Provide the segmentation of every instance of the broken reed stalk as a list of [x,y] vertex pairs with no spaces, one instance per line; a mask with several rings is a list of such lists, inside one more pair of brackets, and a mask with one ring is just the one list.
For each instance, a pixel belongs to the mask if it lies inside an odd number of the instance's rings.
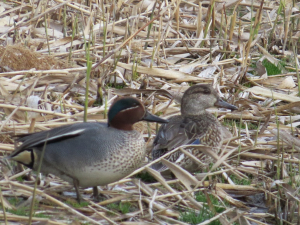
[[0,185],[0,199],[3,212],[4,221],[5,225],[9,224],[7,222],[7,216],[5,207],[4,202],[4,201],[2,193],[2,189]]
[[46,39],[48,50],[49,56],[51,54],[49,41],[48,30],[47,15],[46,13],[44,16],[45,30],[46,35]]
[[300,82],[299,67],[299,61],[297,55],[298,55],[297,52],[296,46],[297,46],[296,42],[293,42],[293,52],[295,64],[296,72],[297,76],[298,90],[298,96],[300,96]]
[[231,18],[230,29],[229,36],[229,40],[232,41],[234,29],[235,29],[236,21],[236,14],[237,16],[236,10],[233,14],[233,16]]
[[[34,211],[35,199],[35,198],[37,187],[38,178],[36,178],[33,191],[31,204],[30,207],[29,219],[28,223],[31,224],[32,224],[32,219]],[[39,174],[41,169],[42,163],[43,160],[46,147],[49,134],[49,132],[46,137],[46,141],[44,143],[41,155],[41,157],[39,161],[37,172],[37,174]]]
[[86,86],[85,93],[84,110],[84,122],[87,122],[87,114],[89,99],[89,93],[90,77],[92,66],[92,62],[90,60],[90,46],[91,40],[90,40],[93,34],[92,28],[91,30],[90,28],[89,36],[88,45],[87,43],[86,50],[86,61],[87,65],[86,78]]
[[[247,63],[248,59],[252,43],[252,42],[257,34],[258,34],[258,29],[259,29],[262,16],[263,6],[264,0],[262,0],[260,6],[260,8],[256,11],[258,11],[256,15],[254,24],[251,27],[250,35],[249,40],[247,43],[246,48],[246,50],[245,59]],[[253,0],[252,3],[253,5]],[[253,10],[253,7],[252,8]]]
[[[71,63],[72,53],[74,40],[76,32],[75,25],[76,24],[78,23],[77,19],[77,15],[76,14],[75,21],[76,22],[72,23],[72,30],[71,43],[70,43],[71,45],[69,49],[69,60],[68,58],[69,63]],[[74,17],[72,14],[73,19],[74,21]]]
[[198,12],[197,19],[197,26],[196,37],[199,38],[200,38],[201,33],[203,32],[202,17],[202,2],[199,2]]
[[[283,48],[282,50],[284,55],[284,49],[286,49],[286,46],[288,39],[289,28],[292,11],[292,8],[290,8],[290,9],[285,11],[285,10],[283,11],[284,15],[284,38]],[[288,12],[287,18],[286,15],[286,11]]]

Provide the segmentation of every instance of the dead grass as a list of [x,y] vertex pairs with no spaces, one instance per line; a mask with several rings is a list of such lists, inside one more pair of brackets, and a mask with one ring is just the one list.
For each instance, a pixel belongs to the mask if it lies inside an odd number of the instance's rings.
[[[60,125],[83,121],[85,103],[87,104],[87,121],[105,121],[107,108],[117,95],[131,95],[141,98],[150,111],[165,117],[178,113],[181,94],[192,83],[213,83],[223,98],[239,107],[237,112],[211,110],[232,132],[233,138],[225,141],[220,155],[214,155],[210,148],[203,146],[194,146],[216,159],[214,165],[206,165],[207,170],[196,174],[190,174],[176,165],[165,162],[177,178],[168,180],[146,164],[129,177],[102,189],[103,199],[99,204],[91,201],[91,189],[82,190],[87,203],[80,205],[73,203],[75,194],[71,185],[53,176],[38,176],[12,164],[8,167],[1,164],[0,199],[3,209],[0,213],[0,220],[7,224],[14,223],[21,224],[29,222],[30,208],[35,181],[38,180],[32,221],[53,224],[159,224],[299,224],[299,154],[300,146],[298,127],[300,118],[297,114],[300,110],[298,59],[299,21],[299,4],[294,1],[194,1],[86,1],[65,1],[61,0],[43,1],[0,1],[0,150],[3,157],[14,150],[12,135],[49,129]],[[144,133],[150,150],[156,127],[140,123],[136,128]],[[85,96],[87,74],[90,74],[88,95]],[[35,100],[27,101],[29,96],[39,96]],[[186,152],[183,147],[173,150]]]

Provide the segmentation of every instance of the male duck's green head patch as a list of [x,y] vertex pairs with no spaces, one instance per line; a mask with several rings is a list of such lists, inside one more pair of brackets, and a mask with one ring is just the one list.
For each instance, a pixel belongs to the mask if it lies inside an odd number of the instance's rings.
[[[140,107],[144,108],[143,107],[139,101],[137,99],[133,98],[122,98],[120,99],[114,103],[113,104],[110,108],[109,112],[108,113],[108,123],[110,124],[114,118],[115,118],[118,113],[124,113],[128,110],[134,110],[139,108]],[[133,114],[132,116],[134,116]]]

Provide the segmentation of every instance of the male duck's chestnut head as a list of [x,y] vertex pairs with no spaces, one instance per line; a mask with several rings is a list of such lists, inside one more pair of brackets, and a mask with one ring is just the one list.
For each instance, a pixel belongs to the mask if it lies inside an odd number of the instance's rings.
[[109,110],[108,115],[108,122],[109,126],[122,130],[133,130],[132,124],[133,126],[133,124],[142,120],[148,121],[150,122],[167,123],[168,121],[154,115],[153,115],[146,110],[144,106],[138,99],[130,97],[125,97],[118,100],[114,103],[112,105]]
[[226,102],[221,99],[217,92],[212,86],[213,85],[205,84],[201,84],[199,85],[195,85],[186,90],[182,98],[181,103],[181,111],[182,115],[199,115],[205,113],[205,109],[215,106],[218,107],[226,108],[234,110],[238,108],[237,107]]

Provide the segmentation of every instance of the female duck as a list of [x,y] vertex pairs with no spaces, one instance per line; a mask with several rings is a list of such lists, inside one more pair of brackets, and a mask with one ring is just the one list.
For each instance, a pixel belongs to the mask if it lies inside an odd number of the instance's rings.
[[[238,108],[221,100],[218,94],[211,85],[205,84],[201,84],[199,85],[195,85],[186,90],[181,101],[181,115],[175,116],[169,118],[169,123],[161,126],[156,137],[152,151],[153,160],[157,159],[169,151],[173,150],[173,149],[183,145],[196,144],[202,144],[214,147],[218,147],[220,144],[224,135],[224,129],[215,116],[207,112],[206,109],[215,106],[226,108],[234,110]],[[184,156],[182,152],[178,151],[165,158],[173,162],[176,162],[184,168],[192,172],[196,171],[198,168],[189,157],[179,157]],[[167,169],[162,163],[156,163],[151,167],[159,171],[163,171]],[[193,148],[192,152],[196,157],[200,157],[201,152]]]
[[[20,137],[17,141],[23,143],[8,157],[36,171],[42,159],[41,172],[46,174],[51,173],[69,182],[74,184],[78,201],[80,201],[79,185],[84,188],[89,187],[94,187],[94,198],[98,196],[97,185],[105,185],[117,181],[128,175],[136,169],[137,169],[144,158],[145,150],[145,143],[141,134],[133,129],[133,124],[142,120],[153,122],[165,123],[167,121],[153,115],[146,111],[144,106],[138,99],[127,97],[116,101],[111,107],[108,113],[108,124],[95,122],[89,123],[79,123],[60,127],[47,131],[30,134]],[[43,148],[45,148],[43,159],[42,156]]]

